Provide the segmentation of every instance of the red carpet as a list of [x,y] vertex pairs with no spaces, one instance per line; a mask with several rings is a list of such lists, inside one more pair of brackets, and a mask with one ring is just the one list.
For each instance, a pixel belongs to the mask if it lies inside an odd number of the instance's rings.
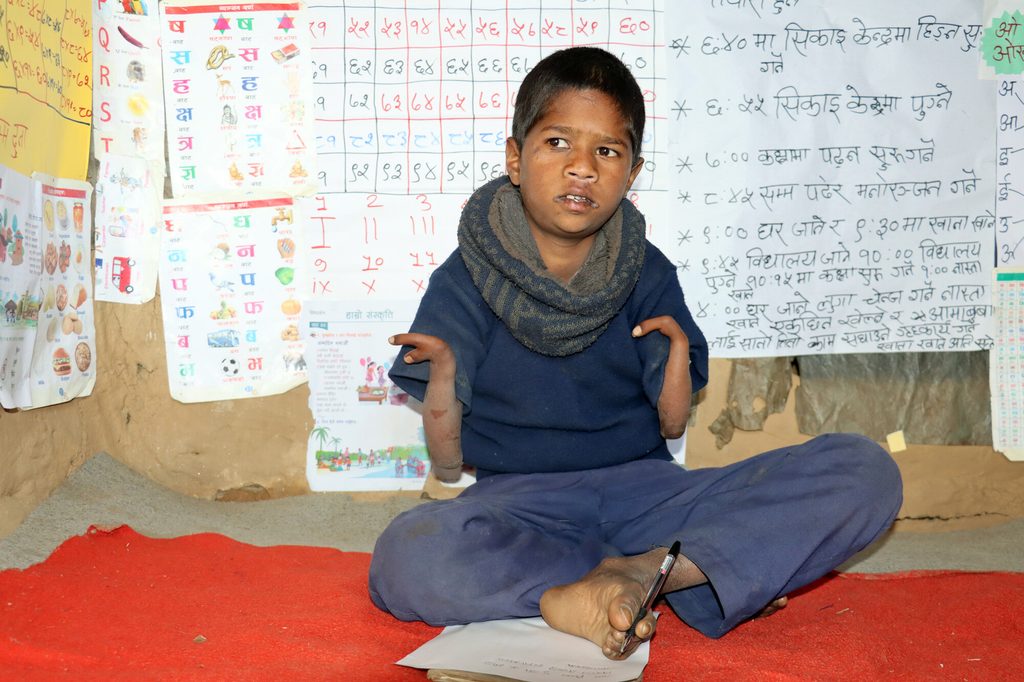
[[[277,680],[424,680],[425,673],[396,666],[392,663],[440,631],[422,624],[401,623],[375,609],[366,595],[367,554],[308,547],[252,547],[219,535],[205,534],[165,540],[147,538],[124,526],[109,532],[91,529],[86,535],[69,539],[46,561],[28,569],[0,571],[0,680],[214,679]],[[792,597],[788,608],[767,619],[749,622],[717,642],[705,639],[671,617],[662,617],[644,682],[690,680],[1024,680],[1024,574],[929,572],[881,576],[849,575],[830,577]]]

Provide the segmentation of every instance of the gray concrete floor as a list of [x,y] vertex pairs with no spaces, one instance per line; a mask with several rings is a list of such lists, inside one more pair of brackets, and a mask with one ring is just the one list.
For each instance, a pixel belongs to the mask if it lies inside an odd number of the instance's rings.
[[[265,546],[283,544],[333,547],[348,551],[371,551],[377,535],[395,515],[421,502],[417,494],[406,493],[369,500],[342,493],[316,494],[257,502],[217,502],[184,497],[145,478],[103,453],[91,458],[75,472],[10,535],[0,540],[0,569],[24,568],[43,560],[68,537],[85,533],[89,525],[128,525],[146,536],[171,537],[202,532],[216,532],[250,544]],[[892,533],[845,564],[841,569],[859,572],[885,572],[927,569],[990,570],[1024,571],[1024,518],[993,527],[968,531]]]

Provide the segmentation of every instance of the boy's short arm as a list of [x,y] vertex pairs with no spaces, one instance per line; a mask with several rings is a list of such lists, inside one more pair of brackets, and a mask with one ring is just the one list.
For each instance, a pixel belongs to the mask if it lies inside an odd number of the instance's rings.
[[[687,392],[685,413],[688,413],[692,393],[698,391],[706,385],[708,374],[708,350],[706,340],[693,318],[687,306],[673,265],[655,247],[649,247],[648,255],[649,267],[655,268],[659,273],[634,312],[633,324],[662,315],[668,315],[675,319],[686,338],[687,347],[678,353],[675,367],[681,371],[671,370],[668,365],[673,349],[672,342],[660,333],[647,334],[635,340],[644,368],[644,389],[652,405],[659,405],[659,416],[663,418],[660,406],[666,387],[664,383],[674,376],[679,382],[679,389],[686,388]],[[674,390],[669,388],[669,395],[674,395]]]
[[[472,387],[476,370],[483,356],[489,336],[485,305],[474,292],[473,285],[460,261],[453,265],[452,260],[460,258],[456,251],[442,267],[433,273],[410,331],[435,336],[442,339],[450,346],[456,360],[455,377],[455,391],[464,413],[470,413],[472,401]],[[403,359],[409,348],[403,348],[389,372],[390,378],[402,389],[420,401],[424,401],[429,372],[429,363],[406,364]]]
[[456,361],[449,349],[446,354],[430,359],[430,374],[423,403],[423,417],[424,433],[434,475],[443,482],[452,482],[460,479],[463,460],[461,437],[462,408],[455,391]]
[[668,358],[666,362],[662,387],[658,402],[658,410],[662,436],[668,439],[680,438],[685,430],[689,416],[692,396],[692,385],[689,354],[690,350],[688,341],[684,338],[671,340]]

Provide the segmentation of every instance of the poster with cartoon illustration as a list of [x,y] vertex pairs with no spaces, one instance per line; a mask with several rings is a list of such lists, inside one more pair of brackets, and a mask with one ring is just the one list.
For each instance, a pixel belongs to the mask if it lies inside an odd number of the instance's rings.
[[312,77],[309,46],[305,8],[299,2],[236,4],[202,4],[192,1],[170,0],[161,4],[161,31],[171,183],[175,198],[200,192],[261,191],[301,195],[313,192],[316,170],[312,111]]
[[41,264],[38,235],[38,213],[32,216],[33,206],[38,205],[37,183],[10,168],[0,165],[0,308],[0,405],[8,409],[31,407],[30,379],[32,352],[40,306],[38,287]]
[[89,209],[93,187],[86,182],[61,179],[35,174],[32,178],[41,184],[41,227],[38,231],[42,266],[37,285],[38,310],[35,340],[33,346],[31,377],[32,408],[65,402],[75,397],[90,395],[96,381],[96,341],[90,249],[92,228]]
[[164,112],[160,42],[160,26],[156,0],[102,0],[93,5],[93,80],[93,150],[97,159],[109,154],[129,155],[164,162]]
[[[166,201],[163,210],[163,232],[159,273],[165,341],[171,395],[182,403],[247,398],[281,393],[306,382],[307,376],[299,330],[300,283],[296,278],[296,212],[290,196],[215,203],[196,203],[180,200]],[[134,267],[129,258],[120,267]]]
[[94,241],[95,247],[95,299],[102,301],[141,304],[154,298],[158,268],[163,174],[153,163],[139,157],[109,154],[99,157],[99,169],[97,173]]
[[326,300],[308,301],[302,316],[310,373],[310,407],[315,421],[307,447],[307,479],[312,490],[320,491],[421,490],[430,467],[423,434],[420,403],[389,380],[388,372],[399,351],[387,342],[388,337],[407,330],[415,312],[416,301],[377,302]]

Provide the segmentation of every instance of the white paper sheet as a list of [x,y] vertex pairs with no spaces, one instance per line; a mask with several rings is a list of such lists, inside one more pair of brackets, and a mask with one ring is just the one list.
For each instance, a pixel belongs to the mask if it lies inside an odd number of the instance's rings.
[[605,657],[599,648],[589,641],[551,629],[540,617],[524,619],[501,620],[446,627],[442,633],[399,661],[399,665],[425,669],[436,668],[500,675],[527,682],[587,681],[619,682],[635,679],[640,676],[649,659],[650,642],[645,642],[625,661],[613,661]]
[[991,346],[990,266],[994,243],[996,172],[992,151],[995,144],[995,82],[978,78],[978,48],[982,30],[981,3],[962,0],[948,3],[868,1],[849,3],[705,3],[691,0],[666,4],[665,20],[671,63],[668,92],[674,134],[668,145],[673,172],[669,211],[680,219],[671,231],[655,231],[650,238],[678,265],[688,303],[715,357],[755,357],[803,354],[985,349]]

